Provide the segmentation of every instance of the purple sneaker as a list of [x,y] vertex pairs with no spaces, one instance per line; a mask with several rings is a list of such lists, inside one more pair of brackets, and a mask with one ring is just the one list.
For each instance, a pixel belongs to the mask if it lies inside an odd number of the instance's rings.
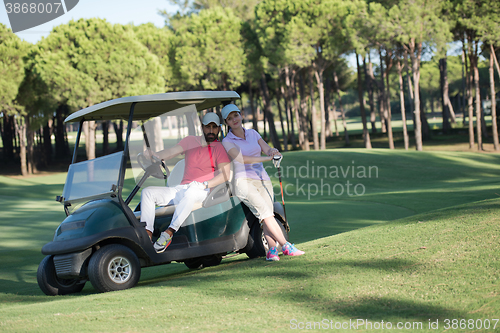
[[282,246],[282,250],[284,255],[295,256],[299,256],[304,254],[306,252],[297,249],[294,245],[288,242]]
[[270,248],[266,255],[266,260],[271,261],[277,261],[281,260],[279,259],[277,247],[273,247],[271,248]]

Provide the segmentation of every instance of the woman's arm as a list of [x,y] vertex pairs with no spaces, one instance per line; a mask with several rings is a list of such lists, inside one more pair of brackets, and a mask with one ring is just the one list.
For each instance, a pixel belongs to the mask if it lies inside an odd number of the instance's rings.
[[278,149],[274,148],[272,148],[261,138],[259,138],[258,143],[260,146],[263,153],[271,157],[271,159],[267,159],[270,160],[271,160],[274,155],[280,155],[281,157],[281,154]]
[[246,164],[250,164],[263,162],[272,160],[272,156],[251,156],[241,155],[241,153],[239,149],[235,147],[229,150],[228,153],[232,160],[238,161],[239,163]]

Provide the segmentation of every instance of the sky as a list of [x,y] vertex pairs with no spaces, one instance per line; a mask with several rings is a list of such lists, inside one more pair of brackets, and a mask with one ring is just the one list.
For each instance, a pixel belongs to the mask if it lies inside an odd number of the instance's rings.
[[[71,10],[64,15],[44,24],[16,33],[17,36],[33,44],[39,41],[43,37],[47,37],[53,27],[67,23],[71,20],[77,20],[81,18],[91,18],[96,17],[103,18],[112,23],[126,24],[131,23],[135,25],[151,22],[158,27],[164,27],[164,18],[158,14],[158,10],[165,10],[170,13],[175,13],[178,9],[166,0],[79,0],[78,4]],[[10,28],[11,27],[5,6],[0,3],[0,22]],[[27,1],[23,0],[18,2],[38,2],[35,0]]]

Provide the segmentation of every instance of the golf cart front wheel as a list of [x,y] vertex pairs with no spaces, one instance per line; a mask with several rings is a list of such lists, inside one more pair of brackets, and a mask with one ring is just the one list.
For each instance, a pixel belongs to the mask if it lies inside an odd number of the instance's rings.
[[61,295],[65,295],[79,292],[84,288],[85,282],[79,279],[62,279],[57,276],[53,260],[53,256],[49,255],[44,258],[40,264],[37,271],[37,281],[40,288],[46,295],[52,296]]
[[89,262],[88,272],[89,278],[94,288],[101,292],[105,292],[128,289],[134,287],[140,279],[141,269],[140,263],[135,253],[126,246],[118,244],[111,244],[103,247],[96,252],[91,258]]

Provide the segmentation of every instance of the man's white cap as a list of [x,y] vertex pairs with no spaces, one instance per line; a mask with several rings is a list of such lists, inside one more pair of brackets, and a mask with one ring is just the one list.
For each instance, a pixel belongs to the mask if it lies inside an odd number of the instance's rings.
[[220,121],[219,117],[216,113],[212,112],[207,112],[205,116],[203,117],[202,122],[204,125],[208,125],[208,124],[213,122],[214,123],[218,126],[220,126]]
[[240,112],[240,109],[234,104],[229,104],[225,106],[224,106],[222,110],[221,111],[222,116],[224,120],[227,118],[230,113],[235,111]]

